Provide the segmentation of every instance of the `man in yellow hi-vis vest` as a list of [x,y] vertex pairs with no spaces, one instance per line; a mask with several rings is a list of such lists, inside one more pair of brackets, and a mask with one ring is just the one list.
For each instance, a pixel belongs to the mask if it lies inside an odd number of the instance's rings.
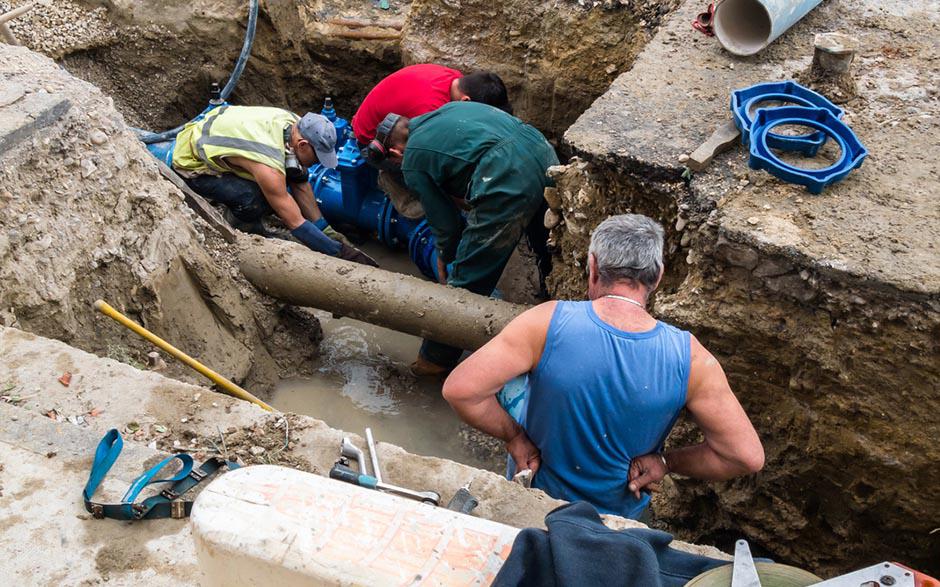
[[299,241],[315,251],[349,260],[372,265],[377,263],[360,251],[323,233],[331,230],[321,214],[308,181],[306,168],[318,162],[329,168],[337,166],[335,126],[326,118],[313,112],[301,117],[280,108],[225,105],[212,110],[201,119],[186,125],[177,137],[172,159],[173,167],[193,190],[211,201],[225,205],[249,232],[265,233],[260,221],[265,214],[275,213]]

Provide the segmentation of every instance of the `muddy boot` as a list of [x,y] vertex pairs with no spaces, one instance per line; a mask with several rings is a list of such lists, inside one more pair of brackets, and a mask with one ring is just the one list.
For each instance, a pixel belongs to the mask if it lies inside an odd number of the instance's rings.
[[417,377],[444,377],[449,373],[451,369],[436,364],[420,356],[409,366],[409,368],[411,373]]
[[336,257],[341,259],[374,267],[379,267],[378,263],[373,259],[358,249],[350,246],[340,241],[340,250]]

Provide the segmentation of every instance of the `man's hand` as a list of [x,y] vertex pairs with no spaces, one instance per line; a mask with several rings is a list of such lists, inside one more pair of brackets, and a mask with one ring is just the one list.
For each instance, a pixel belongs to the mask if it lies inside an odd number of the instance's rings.
[[531,469],[533,477],[540,466],[540,451],[532,442],[524,431],[520,430],[518,434],[506,443],[506,448],[516,465],[516,472],[526,469]]
[[341,259],[374,267],[380,267],[374,259],[367,255],[357,248],[349,246],[342,242],[340,242],[340,249],[337,257]]
[[650,453],[632,459],[628,476],[628,488],[634,495],[635,499],[640,499],[640,494],[643,489],[652,492],[660,491],[659,483],[665,476],[669,472],[664,460],[660,453]]
[[443,285],[447,285],[447,268],[446,264],[438,254],[437,261],[437,267],[438,281]]

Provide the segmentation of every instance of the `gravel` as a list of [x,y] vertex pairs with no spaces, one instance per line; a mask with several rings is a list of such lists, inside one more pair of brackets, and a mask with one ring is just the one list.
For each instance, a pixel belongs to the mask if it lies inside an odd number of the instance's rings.
[[[27,13],[9,22],[10,27],[20,43],[35,51],[57,58],[74,51],[109,43],[115,39],[116,33],[113,26],[107,18],[107,9],[103,7],[90,8],[68,0],[55,0],[54,2],[37,6]],[[31,0],[0,0],[0,14],[25,4]]]

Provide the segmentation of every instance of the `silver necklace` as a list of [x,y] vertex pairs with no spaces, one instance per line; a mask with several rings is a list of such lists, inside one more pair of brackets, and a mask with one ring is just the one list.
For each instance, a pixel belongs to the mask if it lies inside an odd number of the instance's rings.
[[628,302],[638,307],[645,310],[645,304],[639,302],[630,298],[613,294],[608,294],[601,297],[615,299]]

